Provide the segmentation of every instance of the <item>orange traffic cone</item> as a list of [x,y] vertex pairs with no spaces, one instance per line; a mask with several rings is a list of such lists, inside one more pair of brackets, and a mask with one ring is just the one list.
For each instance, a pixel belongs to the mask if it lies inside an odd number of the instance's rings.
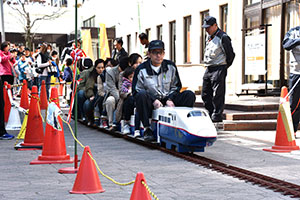
[[29,105],[28,92],[27,81],[25,80],[23,80],[23,84],[21,92],[21,94],[20,107],[21,107],[27,110],[28,108],[29,110]]
[[142,200],[140,199],[146,200],[150,200],[152,199],[149,193],[145,187],[142,183],[142,180],[145,184],[146,182],[143,172],[138,172],[136,177],[135,182],[131,195],[130,200]]
[[28,116],[24,142],[18,144],[15,148],[19,150],[24,149],[26,148],[27,150],[42,149],[44,138],[44,134],[42,118],[40,112],[38,95],[38,91],[37,86],[33,86],[32,88],[30,106]]
[[281,97],[281,103],[280,103],[278,115],[277,120],[276,134],[275,145],[270,149],[262,149],[265,151],[283,153],[290,152],[293,150],[299,150],[300,148],[296,144],[293,126],[292,119],[289,102],[285,99],[284,99],[288,93],[287,91],[288,91],[286,87],[284,85],[281,90],[281,94],[280,99]]
[[43,80],[41,85],[40,96],[40,109],[42,110],[46,110],[48,105],[47,95],[45,81]]
[[[30,162],[30,164],[54,164],[69,163],[73,163],[75,159],[71,158],[70,159],[70,155],[66,153],[66,148],[64,134],[62,122],[62,120],[59,115],[57,118],[57,122],[58,122],[61,128],[61,130],[59,130],[54,127],[48,123],[48,118],[46,121],[46,127],[42,155],[39,155],[38,158]],[[51,95],[50,99],[59,107],[59,103],[58,99],[57,88],[52,88],[51,91]],[[48,113],[50,112],[48,108]]]
[[100,181],[94,161],[92,160],[88,154],[88,153],[92,156],[89,146],[86,146],[84,150],[77,175],[74,183],[73,188],[69,193],[82,194],[97,193],[101,193],[105,191],[102,187]]
[[6,82],[4,82],[3,92],[4,104],[5,104],[4,111],[4,120],[7,124],[10,113],[11,108],[11,104],[8,94],[8,87],[10,87],[10,85]]

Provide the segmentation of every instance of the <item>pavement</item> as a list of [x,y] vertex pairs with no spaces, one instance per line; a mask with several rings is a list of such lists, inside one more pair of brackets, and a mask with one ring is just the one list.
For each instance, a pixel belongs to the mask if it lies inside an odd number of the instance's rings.
[[[272,191],[211,170],[159,151],[150,149],[90,128],[78,123],[78,139],[84,145],[88,145],[101,170],[106,174],[119,182],[128,182],[135,179],[137,172],[143,172],[150,190],[160,199],[164,200],[229,199],[252,199],[268,199],[272,200],[292,198]],[[6,141],[0,140],[0,199],[10,200],[19,199],[25,200],[46,199],[62,200],[69,199],[90,199],[118,200],[129,199],[134,185],[120,186],[115,184],[98,173],[103,188],[106,192],[93,194],[70,194],[77,174],[59,174],[57,169],[74,166],[71,164],[28,165],[41,154],[41,150],[25,151],[17,151],[13,149],[15,140]],[[282,154],[266,152],[261,149],[269,148],[274,144],[276,131],[241,131],[223,132],[219,131],[217,140],[214,145],[205,149],[200,155],[232,165],[254,171],[300,185],[300,151]],[[64,131],[67,153],[74,157],[74,141],[68,128],[65,124]],[[83,148],[77,144],[79,158],[81,159]],[[9,131],[13,135],[17,135],[19,131]],[[74,127],[73,120],[70,125]]]

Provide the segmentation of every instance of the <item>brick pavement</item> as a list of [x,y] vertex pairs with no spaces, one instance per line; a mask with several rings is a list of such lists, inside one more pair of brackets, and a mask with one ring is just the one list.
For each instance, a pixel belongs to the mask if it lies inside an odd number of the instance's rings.
[[[140,171],[144,173],[147,182],[151,190],[162,200],[171,200],[222,199],[291,199],[274,192],[204,168],[156,150],[152,150],[129,142],[123,139],[114,137],[97,131],[78,124],[78,139],[85,145],[89,145],[93,155],[103,172],[120,182],[126,182],[135,179],[136,173]],[[15,140],[10,141],[0,141],[0,186],[0,199],[22,199],[26,200],[41,199],[63,199],[91,199],[118,200],[129,199],[133,185],[127,186],[119,186],[114,184],[99,174],[102,186],[106,191],[103,193],[83,195],[81,194],[68,194],[73,186],[76,175],[72,174],[60,174],[56,171],[62,167],[73,166],[69,164],[55,165],[29,165],[29,162],[41,154],[41,151],[17,151],[13,149]],[[211,147],[205,152],[201,154],[222,159],[235,158],[233,162],[238,164],[240,159],[235,157],[238,152],[240,156],[247,157],[262,155],[256,151],[243,147],[239,148],[239,146],[220,139]],[[70,155],[73,156],[74,142],[69,131],[66,126],[64,126],[67,150]],[[82,155],[83,149],[78,145],[78,153],[80,159]],[[248,166],[251,164],[246,160],[243,165]],[[274,165],[276,165],[276,160],[272,160]],[[15,136],[18,132],[12,132]],[[251,162],[253,166],[257,164]],[[258,166],[263,168],[263,165]]]

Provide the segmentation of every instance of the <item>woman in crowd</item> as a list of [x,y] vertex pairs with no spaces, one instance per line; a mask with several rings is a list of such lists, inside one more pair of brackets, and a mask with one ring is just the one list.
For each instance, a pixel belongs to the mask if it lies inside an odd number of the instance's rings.
[[40,47],[40,52],[37,57],[37,67],[39,71],[39,90],[43,80],[45,81],[46,85],[47,98],[49,98],[49,93],[51,77],[48,75],[48,71],[47,69],[51,64],[51,62],[50,57],[48,52],[47,54],[47,46],[44,44],[43,43]]
[[77,88],[77,94],[78,104],[77,102],[78,108],[78,119],[83,119],[81,120],[86,121],[86,119],[84,115],[83,107],[84,103],[87,99],[86,94],[85,96],[86,87],[86,83],[89,77],[90,73],[94,68],[92,67],[93,65],[93,61],[89,58],[82,58],[80,62],[81,62],[82,67],[83,71],[80,73],[79,77],[80,81]]
[[15,62],[15,58],[9,51],[10,47],[10,43],[6,41],[1,44],[0,59],[0,74],[2,82],[3,84],[5,81],[12,85],[14,82],[14,78],[12,70],[13,65]]
[[[84,103],[83,108],[84,115],[88,121],[88,125],[92,123],[94,119],[94,114],[93,116],[94,110],[94,106],[96,101],[98,97],[98,93],[97,82],[99,75],[103,72],[104,68],[104,60],[100,59],[99,59],[97,60],[96,60],[93,68],[91,72],[89,73],[88,78],[86,82],[85,89],[85,95],[86,99]],[[98,114],[97,119],[101,118],[100,117]],[[101,96],[104,96],[104,94],[101,94]]]

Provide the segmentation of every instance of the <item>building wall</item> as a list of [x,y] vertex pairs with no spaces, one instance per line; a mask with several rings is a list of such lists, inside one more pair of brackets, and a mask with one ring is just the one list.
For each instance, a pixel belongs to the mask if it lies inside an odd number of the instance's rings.
[[[204,68],[200,62],[200,41],[201,29],[200,12],[209,10],[210,15],[216,17],[218,23],[220,20],[220,6],[228,3],[228,17],[227,34],[231,37],[233,46],[236,56],[234,63],[228,70],[227,83],[227,95],[238,93],[240,92],[240,86],[242,82],[242,37],[243,1],[225,0],[210,0],[208,4],[205,0],[198,1],[192,0],[187,0],[183,1],[179,0],[155,0],[153,1],[140,1],[134,3],[137,5],[131,5],[132,11],[129,15],[124,15],[116,26],[116,36],[123,38],[124,43],[123,47],[126,48],[128,46],[127,35],[131,35],[130,47],[131,53],[136,52],[142,54],[142,49],[139,40],[135,41],[136,32],[145,32],[145,30],[150,28],[151,32],[149,40],[157,39],[156,32],[156,28],[158,25],[162,25],[163,31],[162,37],[165,44],[165,58],[170,60],[170,43],[169,22],[176,20],[176,63],[182,73],[186,75],[193,76],[192,80],[200,80],[190,87],[197,88],[202,82],[202,76],[204,72]],[[184,17],[191,16],[191,28],[190,32],[191,38],[191,64],[187,65],[184,62]],[[184,80],[183,85],[186,84],[191,85],[188,77],[180,77]],[[140,26],[139,28],[138,6],[138,2],[140,9]],[[181,69],[181,67],[192,67],[192,69]],[[202,70],[199,70],[199,65],[202,66]],[[189,71],[185,73],[182,71]],[[135,15],[137,17],[131,17]]]

